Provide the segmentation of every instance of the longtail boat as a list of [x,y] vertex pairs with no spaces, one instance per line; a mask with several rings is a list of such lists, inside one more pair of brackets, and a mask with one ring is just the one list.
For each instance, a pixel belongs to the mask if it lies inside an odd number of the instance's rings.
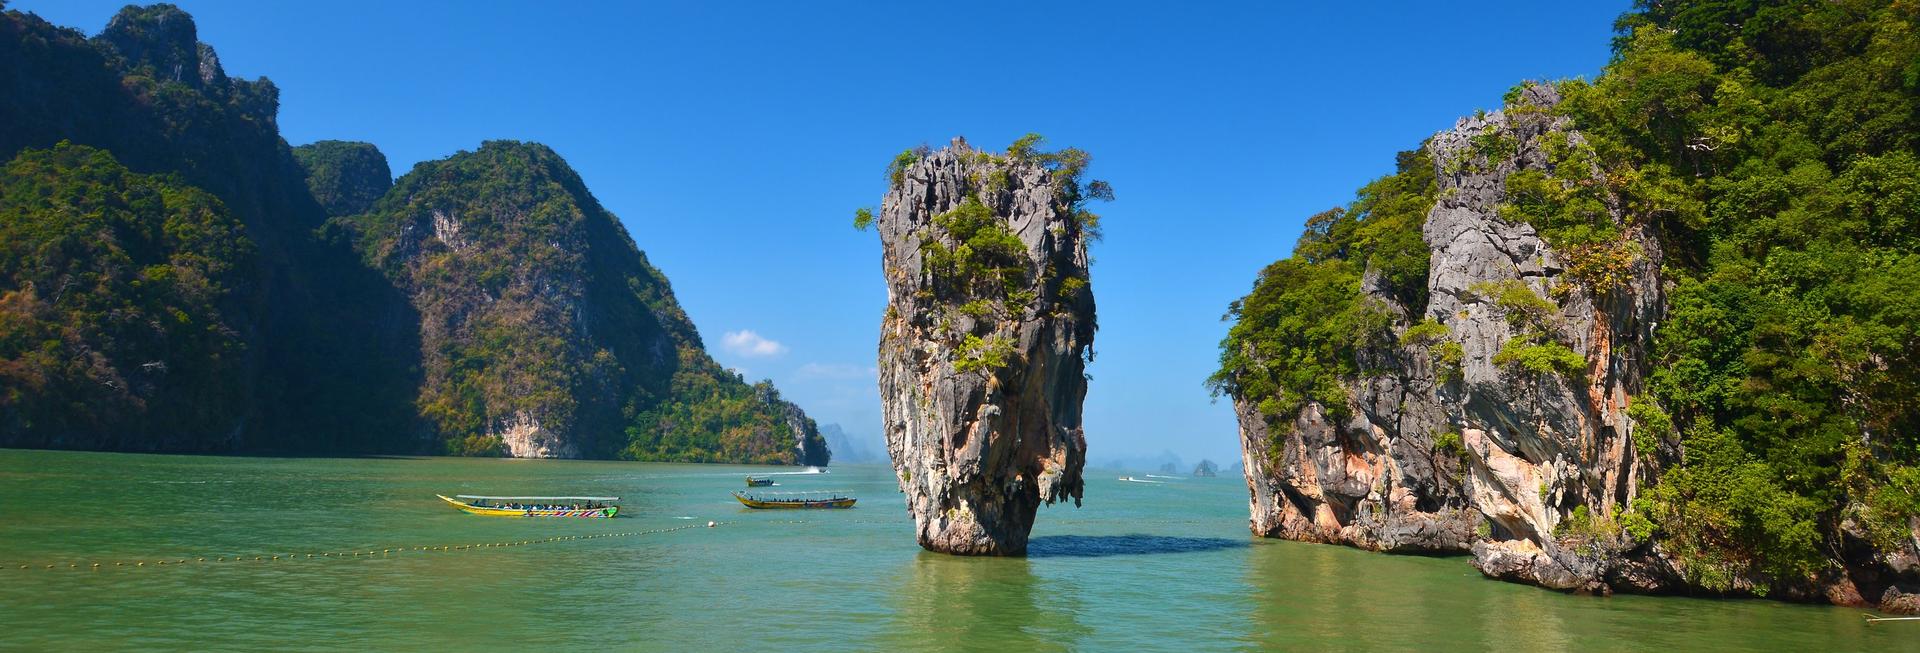
[[760,477],[748,476],[746,479],[746,487],[765,487],[775,485],[774,479],[767,477]]
[[735,491],[732,495],[746,507],[756,509],[815,509],[848,508],[853,507],[857,499],[837,492],[798,492],[749,494]]
[[509,517],[563,517],[586,518],[613,518],[618,512],[620,507],[611,503],[618,501],[619,497],[566,497],[457,495],[454,499],[443,495],[435,495],[464,512],[477,515]]

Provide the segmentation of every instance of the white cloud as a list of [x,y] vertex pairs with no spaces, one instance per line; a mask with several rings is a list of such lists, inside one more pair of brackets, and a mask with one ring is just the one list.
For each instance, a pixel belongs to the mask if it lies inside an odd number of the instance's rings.
[[722,344],[726,350],[737,355],[749,357],[768,357],[777,356],[786,352],[788,348],[779,342],[765,338],[750,330],[726,332],[722,337]]
[[809,362],[798,368],[795,373],[799,378],[808,379],[854,380],[873,378],[877,376],[877,368],[869,366],[863,367],[855,365],[839,363],[825,363]]

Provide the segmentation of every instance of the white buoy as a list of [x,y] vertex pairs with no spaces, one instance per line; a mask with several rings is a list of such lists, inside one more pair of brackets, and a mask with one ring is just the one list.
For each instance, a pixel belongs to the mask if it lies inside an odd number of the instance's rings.
[[717,525],[715,521],[710,521],[706,524],[708,528],[713,528]]

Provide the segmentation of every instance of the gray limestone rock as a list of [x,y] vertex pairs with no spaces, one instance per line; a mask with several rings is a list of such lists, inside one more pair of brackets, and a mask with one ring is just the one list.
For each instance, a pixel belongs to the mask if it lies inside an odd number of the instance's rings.
[[[1087,283],[1087,234],[1074,215],[1078,188],[1037,161],[989,154],[955,139],[951,147],[920,156],[896,174],[878,219],[889,298],[877,357],[887,445],[921,545],[929,550],[968,555],[1023,555],[1039,504],[1081,498],[1085,448],[1081,413],[1095,328],[1093,296]],[[955,263],[956,257],[986,262],[986,269]]]
[[[1403,307],[1371,271],[1362,288],[1394,317],[1397,333],[1426,318],[1443,324],[1464,355],[1457,369],[1439,370],[1424,344],[1374,346],[1359,352],[1365,374],[1346,382],[1354,415],[1344,424],[1330,423],[1321,407],[1312,404],[1295,419],[1290,435],[1277,439],[1246,397],[1238,401],[1255,534],[1392,551],[1473,552],[1485,574],[1564,589],[1602,592],[1624,554],[1563,551],[1555,530],[1583,505],[1597,518],[1609,518],[1634,497],[1658,456],[1633,452],[1625,408],[1642,390],[1646,344],[1662,308],[1659,243],[1636,227],[1625,227],[1635,255],[1624,284],[1600,289],[1567,273],[1568,263],[1528,225],[1501,217],[1509,177],[1520,170],[1550,171],[1555,178],[1595,178],[1599,170],[1554,170],[1547,142],[1562,134],[1567,148],[1586,148],[1583,138],[1550,109],[1559,100],[1552,86],[1529,86],[1508,110],[1464,119],[1427,143],[1441,194],[1425,220],[1423,236],[1431,251],[1427,307]],[[1544,374],[1494,362],[1500,350],[1522,332],[1485,290],[1516,282],[1554,306],[1544,318],[1546,335],[1588,362],[1581,375]],[[1442,433],[1459,439],[1457,454],[1435,445]],[[1607,198],[1614,221],[1626,225],[1616,201]],[[1483,146],[1497,138],[1511,146],[1502,153]],[[1636,578],[1665,578],[1663,573],[1636,571]]]
[[[1440,400],[1451,408],[1448,420],[1459,429],[1471,460],[1464,488],[1476,508],[1499,527],[1498,534],[1535,544],[1551,555],[1557,547],[1554,532],[1578,507],[1585,506],[1595,518],[1609,518],[1636,495],[1654,455],[1641,456],[1632,450],[1626,405],[1644,390],[1646,347],[1663,305],[1658,241],[1634,226],[1626,226],[1626,237],[1636,252],[1626,283],[1603,289],[1566,273],[1567,262],[1528,225],[1503,219],[1507,177],[1521,170],[1549,171],[1556,179],[1596,179],[1600,170],[1555,170],[1547,151],[1549,136],[1564,134],[1568,148],[1586,148],[1584,140],[1560,117],[1548,111],[1559,99],[1551,86],[1530,86],[1507,111],[1461,120],[1453,130],[1437,135],[1428,146],[1440,175],[1441,197],[1425,223],[1424,235],[1432,251],[1427,317],[1445,323],[1465,353],[1460,383],[1442,390]],[[1518,282],[1554,303],[1548,334],[1587,361],[1583,375],[1540,374],[1494,363],[1495,355],[1519,332],[1495,302],[1475,291],[1476,285]],[[1592,585],[1605,573],[1604,565],[1535,565],[1541,585],[1568,588]],[[1489,161],[1475,150],[1473,139],[1492,132],[1514,139],[1518,151],[1500,161]],[[1617,201],[1608,196],[1607,207],[1615,223],[1627,225]]]

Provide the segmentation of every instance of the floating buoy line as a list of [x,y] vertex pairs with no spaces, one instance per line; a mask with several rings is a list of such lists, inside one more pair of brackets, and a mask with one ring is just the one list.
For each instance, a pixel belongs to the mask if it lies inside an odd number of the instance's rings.
[[386,558],[404,554],[445,553],[482,550],[566,542],[661,534],[695,528],[711,528],[733,522],[709,522],[705,524],[695,523],[666,528],[581,535],[557,536],[545,538],[471,544],[373,548],[298,554],[226,555],[167,558],[169,559],[53,564],[38,564],[0,563],[0,570],[86,570],[133,569],[247,562],[285,562],[315,560],[340,560]]

